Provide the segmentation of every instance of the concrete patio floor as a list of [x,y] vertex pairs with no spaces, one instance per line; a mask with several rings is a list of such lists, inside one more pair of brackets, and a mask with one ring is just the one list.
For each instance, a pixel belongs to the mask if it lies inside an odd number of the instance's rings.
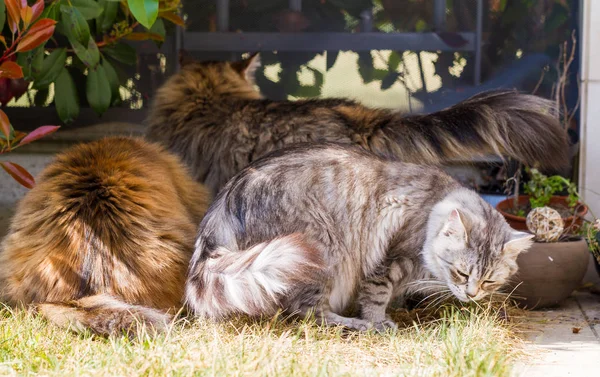
[[572,376],[600,376],[600,291],[597,286],[576,292],[559,307],[551,309],[538,311],[530,311],[525,322],[525,336],[528,341],[527,350],[531,355],[527,361],[518,364],[515,368],[515,376],[531,377]]
[[[528,311],[523,323],[523,337],[528,340],[526,345],[529,356],[515,367],[513,375],[526,377],[579,376],[600,376],[600,280],[590,257],[590,265],[584,283],[585,289],[576,292],[560,306],[549,310]],[[81,140],[92,140],[110,134],[140,135],[142,130],[136,126],[125,127],[121,124],[115,124],[113,128],[99,128],[93,127],[86,130],[60,132],[48,140],[40,141],[25,147],[19,152],[0,156],[0,161],[10,160],[24,166],[35,176],[51,161],[53,154]],[[0,238],[5,236],[16,202],[28,191],[6,175],[0,181]]]

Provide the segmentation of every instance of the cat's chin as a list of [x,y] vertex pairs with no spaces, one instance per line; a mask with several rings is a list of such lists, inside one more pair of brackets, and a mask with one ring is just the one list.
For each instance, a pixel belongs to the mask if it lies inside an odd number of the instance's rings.
[[448,286],[450,290],[455,298],[462,302],[469,302],[472,300],[464,293],[463,293],[451,284],[448,284]]

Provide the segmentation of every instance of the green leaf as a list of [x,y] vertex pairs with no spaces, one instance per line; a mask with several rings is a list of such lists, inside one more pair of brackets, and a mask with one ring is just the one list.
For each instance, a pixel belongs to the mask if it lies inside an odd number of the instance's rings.
[[85,46],[74,40],[70,41],[75,53],[85,66],[93,68],[97,66],[99,62],[100,57],[99,50],[94,40],[90,38],[88,41],[87,49]]
[[373,69],[372,74],[372,78],[375,80],[382,80],[387,76],[389,72],[387,70],[379,69]]
[[308,69],[313,72],[315,79],[315,83],[313,86],[318,88],[320,92],[324,82],[324,77],[323,73],[318,70],[315,69],[307,66]]
[[163,19],[158,18],[156,21],[152,26],[149,31],[151,33],[161,36],[163,41],[157,41],[157,45],[160,47],[162,44],[166,36],[166,32],[165,25]]
[[[60,17],[60,13],[59,9],[61,1],[57,1],[52,3],[44,9],[40,18],[49,18],[58,21]],[[56,27],[58,28],[60,24],[57,24]]]
[[117,61],[128,65],[132,65],[136,64],[137,60],[137,54],[135,49],[129,45],[121,42],[117,44],[104,47],[101,51]]
[[391,71],[381,80],[381,84],[380,87],[382,91],[385,90],[389,89],[397,80],[399,76],[399,73],[392,71]]
[[0,32],[3,30],[6,18],[6,12],[4,0],[0,2]]
[[18,65],[22,67],[24,78],[26,78],[30,75],[30,71],[31,57],[32,53],[35,52],[35,48],[34,50],[23,53],[17,54],[17,58],[16,61]]
[[294,96],[304,98],[311,98],[318,97],[320,94],[320,88],[319,88],[315,86],[299,86],[296,91],[295,90]]
[[17,56],[17,63],[21,66],[23,70],[24,78],[29,81],[33,80],[39,73],[42,69],[44,58],[44,48],[45,47],[41,46],[33,50],[23,53],[19,53]]
[[340,51],[327,51],[326,54],[326,71],[327,71],[331,68],[332,68],[336,61]]
[[69,35],[68,29],[65,26],[62,22],[58,22],[55,27],[55,32],[68,37]]
[[66,67],[63,68],[55,83],[55,103],[58,114],[61,120],[65,123],[70,123],[78,117],[79,113],[79,103],[74,82]]
[[156,20],[158,16],[159,4],[159,0],[127,0],[130,10],[137,21],[139,21],[142,25],[148,29],[150,29]]
[[87,45],[90,38],[90,33],[89,26],[86,20],[79,10],[76,8],[65,5],[61,5],[60,9],[61,11],[61,21],[63,25],[63,31],[68,36],[70,40],[75,40],[85,47]]
[[98,2],[91,0],[70,0],[70,3],[76,8],[77,8],[86,20],[91,20],[96,18],[102,14],[103,9]]
[[86,97],[91,107],[100,115],[106,111],[110,105],[111,101],[111,88],[104,69],[102,65],[98,65],[95,69],[89,69],[86,84]]
[[111,91],[111,105],[115,105],[121,102],[120,89],[119,91],[120,86],[120,82],[117,74],[114,68],[107,59],[103,59],[102,65],[109,83]]
[[34,75],[35,80],[33,86],[34,89],[40,89],[46,87],[57,79],[59,75],[64,67],[67,56],[67,52],[65,48],[54,50],[51,54],[44,59],[40,72],[36,75]]
[[429,27],[427,23],[422,19],[420,19],[416,22],[415,27],[415,31],[418,32],[423,32],[430,28]]
[[392,51],[388,59],[388,68],[390,72],[394,72],[398,69],[400,62],[401,64],[402,59],[401,55],[397,52],[396,51]]
[[104,9],[102,13],[96,20],[96,28],[98,34],[108,31],[113,28],[119,7],[119,3],[106,0],[99,0],[98,4]]
[[373,81],[373,59],[370,52],[358,52],[358,72],[362,79],[363,83],[367,84]]
[[34,96],[34,102],[37,107],[41,107],[46,106],[47,102],[48,102],[49,92],[49,88],[42,88],[37,91]]

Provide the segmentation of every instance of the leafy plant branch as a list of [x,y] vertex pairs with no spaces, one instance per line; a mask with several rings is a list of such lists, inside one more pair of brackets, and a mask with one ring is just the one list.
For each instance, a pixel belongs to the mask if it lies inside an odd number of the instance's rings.
[[[120,87],[128,78],[119,73],[119,66],[134,65],[137,61],[137,52],[127,41],[152,40],[159,44],[164,41],[167,31],[164,20],[175,25],[183,26],[184,22],[179,15],[180,0],[59,0],[45,1],[39,0],[29,7],[27,0],[5,0],[6,10],[0,8],[0,29],[3,41],[12,38],[13,44],[5,49],[2,56],[16,58],[16,63],[22,67],[24,81],[31,84],[30,88],[35,90],[33,102],[53,104],[61,120],[65,123],[73,122],[80,113],[80,92],[85,91],[85,100],[99,116],[112,106],[118,105],[121,101]],[[48,27],[38,34],[44,37],[44,42],[30,49],[20,49],[13,46],[20,46],[27,37],[22,34],[31,19],[40,16],[48,26],[52,23],[52,30]],[[50,85],[60,96],[50,97]],[[8,16],[8,27],[5,27],[4,14]],[[48,40],[52,41],[52,47],[45,47]],[[9,92],[8,99],[13,97]]]
[[[12,36],[10,45],[8,45],[5,38],[0,39],[5,48],[4,52],[0,57],[0,80],[23,80],[23,70],[13,59],[15,53],[30,51],[46,43],[53,33],[56,22],[50,19],[41,17],[44,7],[44,2],[40,0],[32,6],[28,6],[26,2],[21,2],[6,0],[0,8],[0,16],[1,26],[7,19]],[[60,127],[48,125],[40,127],[29,133],[16,131],[13,127],[4,111],[0,109],[0,154],[5,154],[56,131]],[[27,170],[18,164],[8,161],[2,161],[0,166],[19,183],[28,188],[32,188],[35,184],[35,180]]]
[[530,195],[530,203],[532,208],[536,208],[546,206],[548,205],[552,196],[566,189],[568,194],[567,202],[570,208],[574,208],[577,204],[579,200],[579,196],[576,185],[568,179],[558,175],[548,177],[537,170],[538,169],[525,169],[530,176],[530,180],[526,182],[524,189],[525,193]]

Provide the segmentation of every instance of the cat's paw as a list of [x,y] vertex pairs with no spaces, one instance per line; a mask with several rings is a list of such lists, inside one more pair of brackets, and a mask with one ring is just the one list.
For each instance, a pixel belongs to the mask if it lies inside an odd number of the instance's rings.
[[373,324],[373,329],[374,329],[379,332],[383,333],[388,331],[393,332],[395,332],[398,328],[397,324],[393,321],[390,319],[385,319],[385,320]]
[[371,330],[373,328],[373,324],[370,322],[358,319],[353,319],[350,323],[346,324],[346,327],[353,330],[364,332]]

